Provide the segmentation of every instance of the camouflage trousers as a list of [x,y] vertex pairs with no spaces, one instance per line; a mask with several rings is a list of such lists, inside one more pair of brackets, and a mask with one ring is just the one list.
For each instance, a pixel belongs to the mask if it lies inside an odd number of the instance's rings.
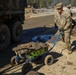
[[71,33],[72,32],[63,32],[61,36],[62,41],[65,42],[65,48],[68,48],[66,49],[71,50],[71,42],[70,41],[71,37],[70,39]]

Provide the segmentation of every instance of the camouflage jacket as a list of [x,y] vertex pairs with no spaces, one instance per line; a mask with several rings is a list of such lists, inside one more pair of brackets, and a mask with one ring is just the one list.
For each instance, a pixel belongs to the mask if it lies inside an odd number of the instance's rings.
[[54,19],[55,17],[55,22],[59,29],[63,28],[65,30],[71,29],[72,25],[72,23],[71,16],[69,12],[64,10],[61,15],[57,12],[56,13]]

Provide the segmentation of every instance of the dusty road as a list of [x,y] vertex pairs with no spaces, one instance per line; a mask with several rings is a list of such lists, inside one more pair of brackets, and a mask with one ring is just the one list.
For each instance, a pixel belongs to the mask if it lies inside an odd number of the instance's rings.
[[52,26],[49,24],[53,24],[54,22],[54,16],[52,15],[50,16],[46,16],[37,18],[29,19],[30,20],[26,19],[25,21],[25,25],[27,25],[23,28],[26,29],[38,27],[43,27],[44,25],[48,27]]
[[[51,30],[52,29],[51,26],[52,25],[54,24],[54,17],[52,14],[51,16],[47,16],[36,18],[31,19],[27,20],[29,19],[25,20],[25,24],[23,26],[24,31],[23,32],[22,42],[20,43],[25,43],[31,41],[31,38],[36,35],[44,34],[45,33],[50,29]],[[6,51],[0,52],[0,72],[2,72],[2,73],[8,69],[12,68],[11,67],[10,62],[11,57],[14,55],[15,55],[13,51],[12,50],[13,47],[17,46],[17,44],[14,44],[10,45],[8,49]],[[48,27],[44,29],[44,26]],[[73,15],[76,16],[76,14]],[[49,27],[51,28],[48,28]]]
[[[49,15],[51,16],[45,16],[37,18],[32,18],[28,20],[27,18],[25,21],[25,25],[27,26],[24,26],[24,29],[26,29],[38,27],[43,27],[44,25],[48,27],[49,27],[54,24],[54,15]],[[76,15],[76,13],[73,13],[73,17],[75,17]],[[51,24],[51,25],[50,26],[50,24]]]

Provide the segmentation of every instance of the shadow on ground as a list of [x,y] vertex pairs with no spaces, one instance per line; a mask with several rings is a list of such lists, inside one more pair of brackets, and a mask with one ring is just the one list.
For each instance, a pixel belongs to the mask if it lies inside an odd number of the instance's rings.
[[22,43],[26,43],[32,41],[32,39],[34,36],[43,35],[55,34],[57,32],[57,28],[53,27],[49,28],[51,27],[40,27],[36,28],[33,28],[29,30],[29,29],[23,31],[23,34]]
[[[22,41],[18,43],[13,43],[9,46],[10,47],[5,50],[6,51],[0,52],[0,72],[2,73],[7,70],[11,68],[10,61],[11,57],[15,55],[16,54],[12,51],[12,47],[13,48],[20,44],[27,43],[32,41],[32,39],[31,41],[32,37],[39,35],[43,35],[54,34],[57,32],[57,28],[51,27],[52,28],[46,27],[38,27],[40,28],[35,28],[24,30],[23,29]],[[9,63],[9,67],[5,67],[8,65]]]

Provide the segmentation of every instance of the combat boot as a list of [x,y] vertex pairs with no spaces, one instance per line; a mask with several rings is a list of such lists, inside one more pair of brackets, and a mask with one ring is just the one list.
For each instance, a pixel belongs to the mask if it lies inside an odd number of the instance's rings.
[[70,50],[69,49],[68,54],[72,54],[72,52],[74,51]]

